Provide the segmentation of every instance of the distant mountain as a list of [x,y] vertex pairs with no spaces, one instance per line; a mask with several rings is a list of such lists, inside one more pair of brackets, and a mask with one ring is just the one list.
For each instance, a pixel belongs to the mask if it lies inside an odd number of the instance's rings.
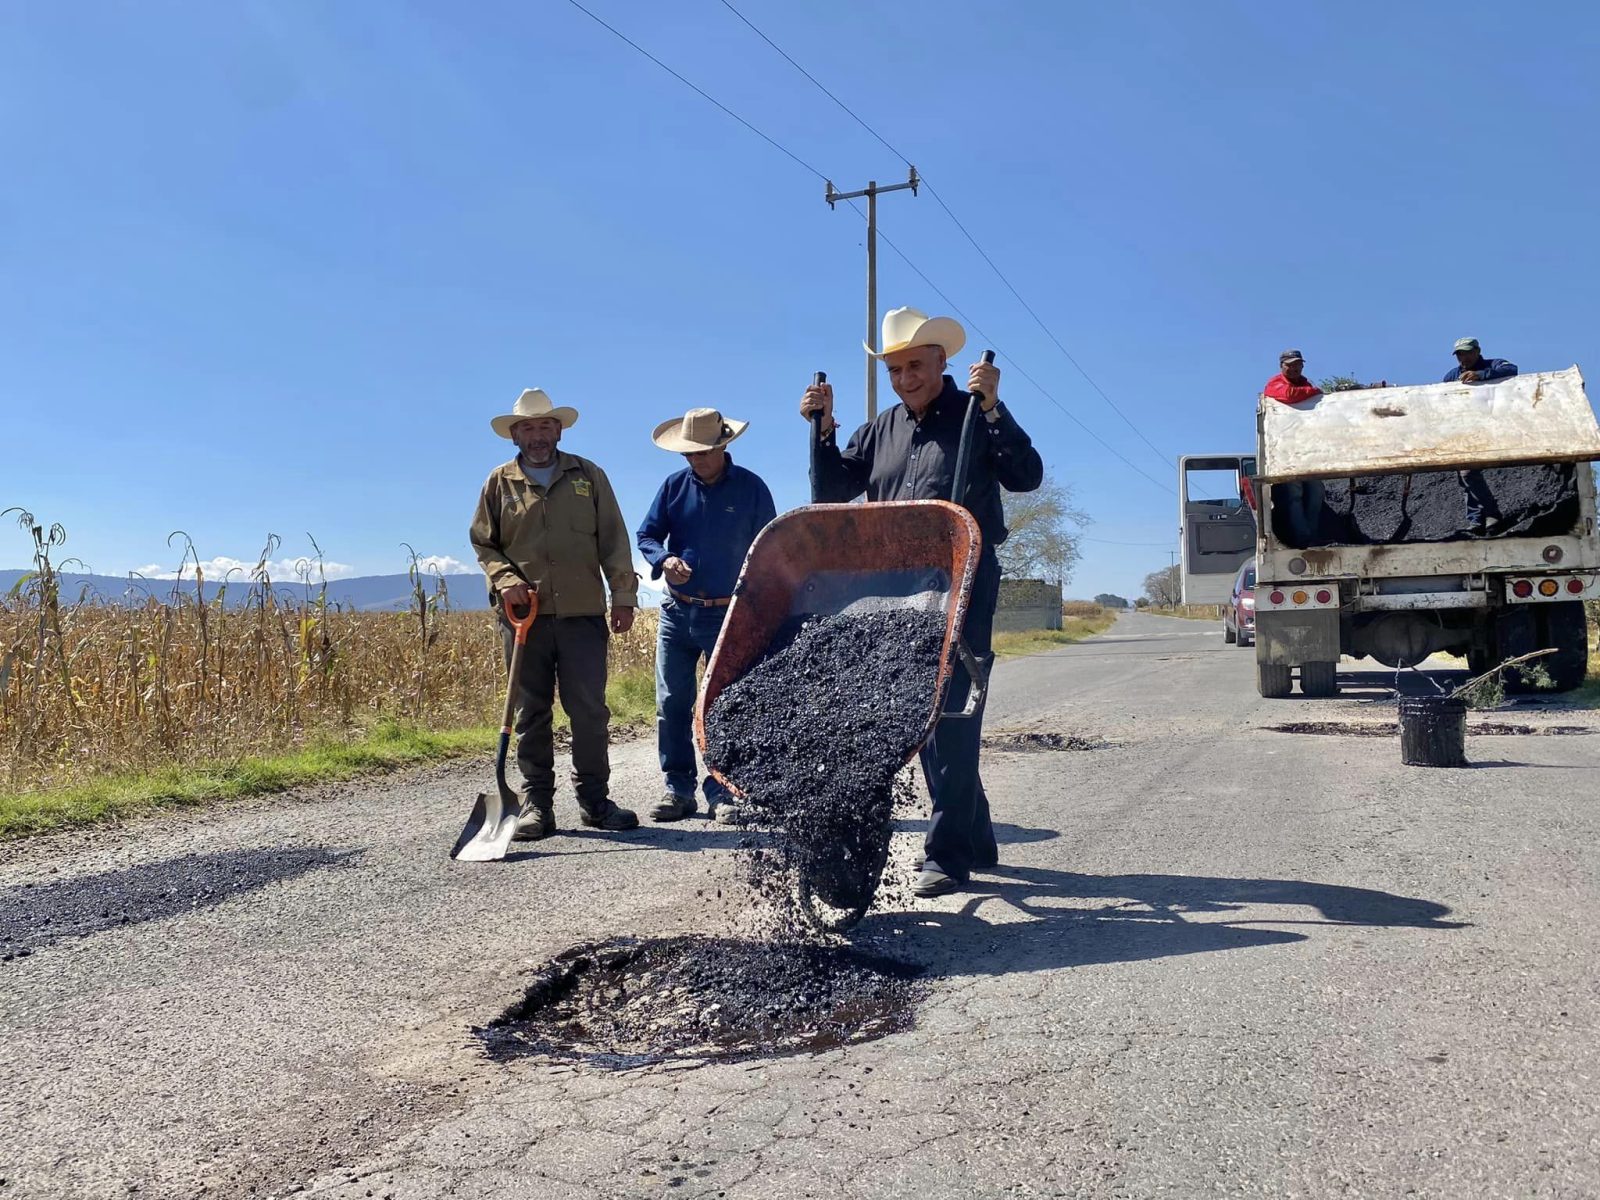
[[[196,592],[193,580],[131,579],[91,574],[62,573],[60,577],[63,600],[75,602],[82,596],[106,603],[140,603],[151,598],[167,602],[177,593],[192,600]],[[410,577],[401,574],[347,578],[327,582],[327,602],[342,608],[369,611],[403,611],[413,602]],[[424,575],[424,591],[432,596],[443,583],[452,610],[483,610],[489,608],[485,578],[476,572],[441,576]],[[275,581],[272,590],[281,600],[301,603],[318,595],[319,586]],[[225,602],[229,608],[243,605],[254,590],[240,580],[226,585]],[[0,570],[0,596],[5,596],[30,572],[22,570]],[[648,607],[660,604],[660,591],[641,582],[640,603]],[[203,586],[207,603],[215,599],[219,585],[209,581]]]
[[[140,603],[149,598],[167,602],[176,594],[192,599],[196,594],[193,580],[133,579],[90,574],[61,573],[60,580],[63,599],[75,602],[82,596],[108,603]],[[327,603],[347,609],[381,611],[406,609],[412,601],[412,586],[407,574],[347,578],[327,582]],[[478,610],[489,607],[484,577],[473,573],[441,577],[452,609]],[[274,594],[282,600],[298,603],[317,598],[320,588],[295,582],[273,581]],[[225,602],[228,607],[243,605],[255,589],[241,580],[226,584]],[[0,595],[6,595],[29,571],[0,569]],[[423,578],[424,590],[431,596],[439,589],[441,579],[427,574]],[[207,580],[203,593],[208,604],[215,599],[220,585]]]

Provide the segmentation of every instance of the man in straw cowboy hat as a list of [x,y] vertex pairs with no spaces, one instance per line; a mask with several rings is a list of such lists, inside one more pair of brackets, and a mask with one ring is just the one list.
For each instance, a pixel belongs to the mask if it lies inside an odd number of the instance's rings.
[[[554,406],[543,389],[527,389],[519,396],[511,412],[491,419],[493,432],[516,443],[519,455],[489,473],[471,525],[470,538],[494,596],[502,606],[524,609],[536,588],[540,607],[523,656],[516,723],[518,765],[523,779],[524,813],[516,838],[533,841],[555,832],[552,710],[557,686],[571,726],[572,776],[583,825],[618,831],[637,827],[637,815],[614,804],[609,797],[608,709],[606,699],[608,635],[629,630],[637,603],[637,581],[625,524],[609,480],[594,462],[557,450],[561,435],[579,419],[575,408]],[[502,616],[501,625],[509,662],[512,634]],[[606,584],[612,593],[609,626],[607,621]]]
[[[822,415],[822,439],[815,466],[814,492],[822,501],[845,502],[865,493],[868,501],[952,499],[970,509],[982,532],[983,546],[962,634],[980,661],[989,658],[1000,574],[995,548],[1007,535],[1000,491],[1031,492],[1043,483],[1043,464],[1030,439],[998,398],[1000,371],[992,364],[980,362],[969,367],[968,389],[984,396],[964,496],[952,497],[953,477],[969,395],[944,371],[949,359],[965,345],[965,332],[957,321],[902,307],[885,315],[881,352],[870,352],[885,362],[892,387],[901,401],[858,429],[842,452],[838,446],[831,385],[814,385],[805,391],[799,411],[809,421],[815,412]],[[992,867],[999,859],[987,801],[979,775],[981,712],[969,721],[941,721],[921,758],[933,805],[922,866],[914,890],[918,896],[933,896],[956,890],[975,868]],[[958,662],[947,693],[946,708],[961,709],[971,681]]]
[[[748,422],[725,419],[716,409],[696,408],[657,426],[652,437],[657,447],[683,455],[689,465],[665,479],[637,532],[637,548],[652,568],[652,578],[666,577],[669,593],[662,603],[658,633],[656,687],[659,758],[667,789],[650,814],[657,821],[676,821],[696,812],[697,765],[691,732],[699,661],[713,650],[746,553],[758,532],[776,516],[771,491],[758,475],[734,463],[726,447],[746,430]],[[722,824],[739,824],[740,810],[720,783],[708,775],[703,783],[712,817]]]

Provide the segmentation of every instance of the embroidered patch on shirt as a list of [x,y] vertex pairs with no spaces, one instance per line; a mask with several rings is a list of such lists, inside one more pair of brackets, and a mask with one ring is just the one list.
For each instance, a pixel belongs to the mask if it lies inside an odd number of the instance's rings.
[[574,481],[574,490],[577,495],[587,497],[592,496],[592,486],[589,480],[579,478]]

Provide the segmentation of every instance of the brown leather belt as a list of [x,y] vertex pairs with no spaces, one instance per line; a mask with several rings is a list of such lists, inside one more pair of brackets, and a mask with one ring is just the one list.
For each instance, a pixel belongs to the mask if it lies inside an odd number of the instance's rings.
[[731,602],[731,597],[726,598],[708,599],[690,596],[680,593],[669,587],[669,594],[677,601],[698,607],[715,608],[727,607]]

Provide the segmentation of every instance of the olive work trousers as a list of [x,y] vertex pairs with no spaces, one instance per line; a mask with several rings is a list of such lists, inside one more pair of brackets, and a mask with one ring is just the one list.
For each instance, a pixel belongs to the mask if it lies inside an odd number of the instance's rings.
[[[539,616],[527,636],[517,689],[515,724],[517,765],[522,777],[521,791],[529,804],[551,805],[555,791],[553,709],[557,694],[571,724],[571,777],[578,804],[585,810],[602,811],[609,797],[609,709],[606,702],[608,626],[605,616],[555,617]],[[508,668],[513,648],[514,633],[502,616],[500,623]]]
[[[954,879],[967,880],[975,862],[994,862],[997,850],[989,803],[978,771],[984,710],[982,704],[971,718],[941,718],[933,737],[921,753],[921,763],[932,800],[930,821],[924,844],[926,858]],[[961,635],[985,672],[992,666],[992,637],[1001,571],[993,551],[985,547],[979,562]],[[963,710],[967,701],[971,680],[960,660],[956,661],[943,706],[946,712]]]

